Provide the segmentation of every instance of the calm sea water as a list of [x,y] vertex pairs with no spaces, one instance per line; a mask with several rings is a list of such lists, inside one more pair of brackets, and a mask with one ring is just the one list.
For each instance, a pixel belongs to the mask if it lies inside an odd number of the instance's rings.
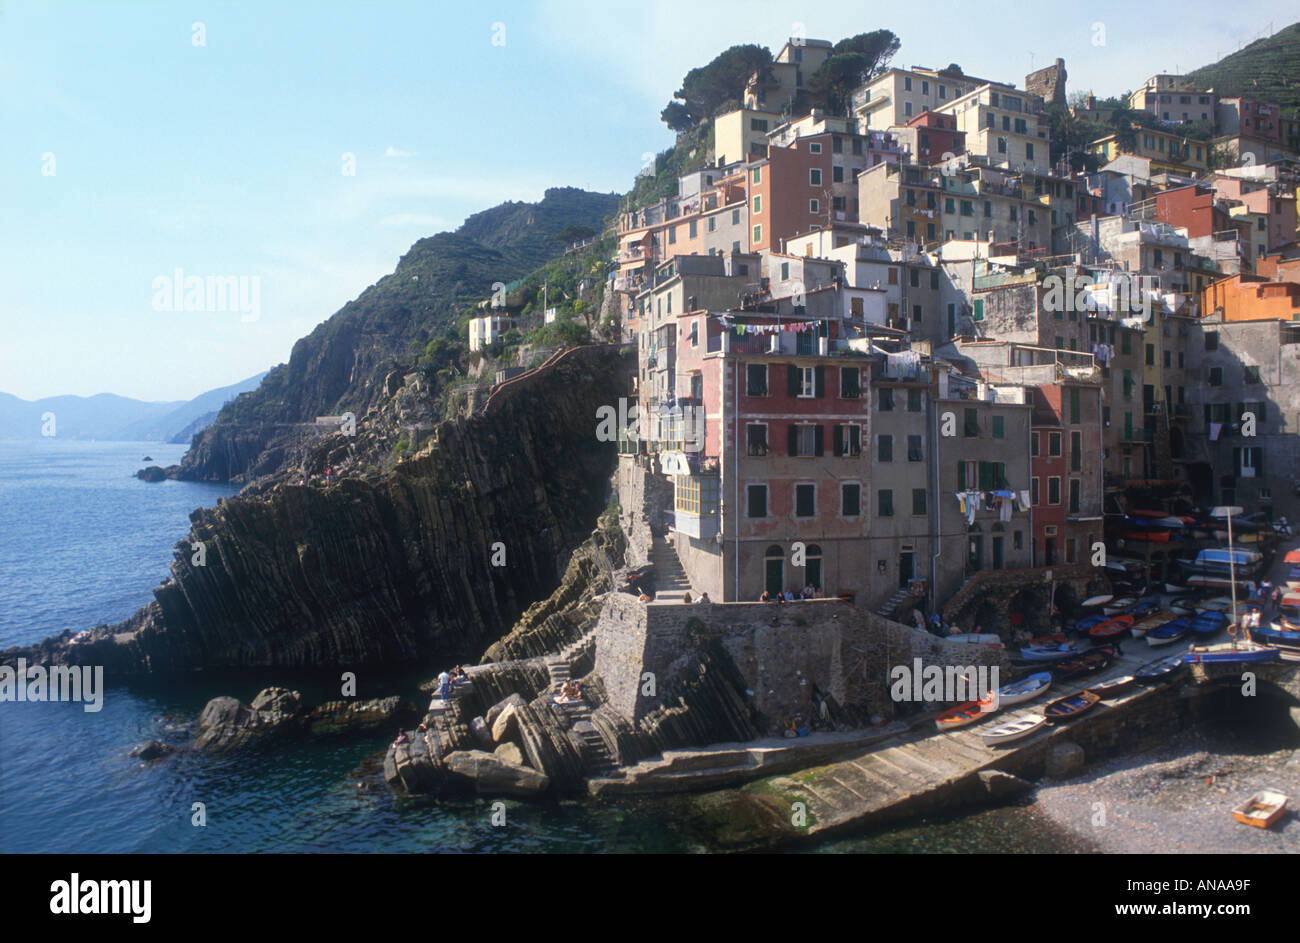
[[[506,827],[492,825],[490,802],[428,803],[395,800],[385,788],[362,790],[366,763],[387,745],[390,730],[372,737],[303,741],[222,756],[181,753],[148,765],[125,755],[132,746],[151,737],[184,747],[204,702],[222,693],[248,700],[271,682],[300,689],[310,704],[338,694],[337,677],[279,674],[270,677],[216,676],[109,688],[100,713],[86,713],[80,704],[0,704],[0,852],[102,853],[107,852],[702,851],[674,826],[672,801],[593,805],[578,801],[542,804],[507,803]],[[232,492],[225,486],[176,482],[147,484],[132,477],[146,455],[163,467],[180,460],[183,445],[54,441],[0,442],[0,648],[125,618],[150,599],[150,592],[167,574],[174,543],[187,535],[189,512]],[[1077,850],[1069,839],[1018,808],[924,823],[908,829],[827,844],[826,851],[1024,851]],[[360,675],[359,696],[414,693],[417,677]],[[203,803],[207,826],[193,825],[194,803]]]

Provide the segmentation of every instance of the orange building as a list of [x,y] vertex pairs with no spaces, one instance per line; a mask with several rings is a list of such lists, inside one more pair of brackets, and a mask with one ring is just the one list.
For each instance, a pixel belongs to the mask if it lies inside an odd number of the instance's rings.
[[790,147],[770,146],[766,157],[748,163],[746,182],[749,203],[750,251],[773,250],[783,252],[786,239],[818,229],[830,228],[834,220],[832,183],[831,134],[822,134],[799,139]]
[[1300,282],[1269,281],[1259,276],[1237,275],[1214,282],[1202,292],[1202,311],[1207,313],[1221,311],[1225,322],[1275,320],[1300,321]]

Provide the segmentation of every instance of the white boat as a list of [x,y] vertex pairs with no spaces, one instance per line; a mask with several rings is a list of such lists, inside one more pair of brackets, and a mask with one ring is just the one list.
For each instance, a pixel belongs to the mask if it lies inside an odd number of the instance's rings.
[[1098,606],[1102,606],[1112,601],[1114,598],[1113,594],[1108,594],[1104,595],[1099,595],[1091,597],[1083,601],[1080,605],[1084,608],[1094,608]]
[[1199,602],[1195,607],[1197,613],[1212,612],[1218,612],[1225,613],[1230,611],[1233,603],[1231,597],[1225,596],[1221,596]]
[[1188,586],[1175,584],[1166,582],[1164,585],[1166,593],[1173,595],[1185,594],[1193,591],[1193,588]]
[[982,644],[1001,647],[1002,643],[1001,639],[998,635],[989,633],[965,633],[961,634],[944,637],[943,641],[967,644]]
[[1000,707],[1011,706],[1037,697],[1050,688],[1052,681],[1052,676],[1050,672],[1045,671],[1028,676],[1020,681],[1011,683],[1000,688],[997,693],[997,701]]
[[1127,690],[1136,684],[1136,678],[1132,675],[1124,675],[1098,684],[1090,685],[1089,689],[1104,700]]
[[982,737],[985,744],[989,746],[997,746],[1013,742],[1025,738],[1044,726],[1046,722],[1042,716],[1024,716],[1001,724],[983,732]]
[[1124,597],[1119,599],[1115,599],[1111,602],[1103,607],[1103,612],[1107,615],[1113,616],[1122,614],[1128,609],[1137,603],[1136,597]]

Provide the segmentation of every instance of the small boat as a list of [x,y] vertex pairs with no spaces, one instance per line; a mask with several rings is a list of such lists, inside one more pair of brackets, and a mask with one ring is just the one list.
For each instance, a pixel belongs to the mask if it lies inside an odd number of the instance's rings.
[[996,709],[995,699],[991,697],[986,697],[980,700],[968,702],[941,712],[935,719],[936,727],[940,730],[950,730],[966,726],[985,718]]
[[1236,821],[1255,827],[1266,828],[1274,824],[1282,818],[1285,812],[1289,797],[1276,790],[1264,789],[1232,809],[1231,814]]
[[1220,612],[1225,613],[1231,610],[1232,606],[1232,598],[1228,596],[1221,596],[1199,602],[1195,607],[1197,613],[1212,612]]
[[1132,606],[1127,611],[1128,614],[1138,617],[1158,611],[1160,607],[1160,601],[1157,597],[1149,596],[1140,599]]
[[1171,612],[1178,616],[1185,617],[1191,617],[1197,615],[1197,610],[1194,605],[1187,603],[1174,603],[1169,607]]
[[[1188,571],[1198,573],[1211,573],[1227,575],[1233,573],[1247,577],[1259,570],[1263,563],[1263,555],[1257,551],[1237,548],[1233,550],[1222,548],[1208,548],[1200,551],[1193,562],[1182,561],[1182,566]],[[1244,535],[1237,535],[1237,541],[1244,539]]]
[[1228,625],[1229,619],[1226,614],[1217,612],[1207,612],[1198,615],[1190,620],[1190,628],[1193,634],[1202,637],[1212,636]]
[[1038,672],[1018,681],[999,688],[997,692],[997,702],[1001,708],[1020,703],[1038,697],[1051,686],[1053,678],[1051,672]]
[[1103,644],[1115,638],[1120,637],[1129,632],[1135,620],[1134,616],[1128,614],[1115,617],[1092,627],[1088,631],[1089,636],[1094,644]]
[[1146,640],[1151,647],[1159,646],[1173,643],[1183,639],[1190,630],[1190,624],[1187,619],[1179,618],[1167,622],[1162,625],[1148,631],[1145,635]]
[[1044,717],[1047,722],[1051,723],[1074,719],[1097,705],[1100,701],[1100,697],[1095,693],[1089,690],[1085,690],[1058,699],[1048,704],[1044,711]]
[[1032,734],[1044,726],[1046,722],[1045,717],[1026,716],[1003,723],[983,732],[982,736],[985,744],[989,746],[998,746],[1022,739]]
[[1067,640],[1065,634],[1054,634],[1032,638],[1029,643],[1029,647],[1039,648],[1063,643]]
[[1177,653],[1142,665],[1134,671],[1134,677],[1139,683],[1152,684],[1169,678],[1179,671],[1183,666],[1183,653]]
[[1241,641],[1208,646],[1191,646],[1183,656],[1184,663],[1192,664],[1243,663],[1256,663],[1276,661],[1280,660],[1281,653],[1279,649],[1249,641]]
[[1100,648],[1060,662],[1053,666],[1053,673],[1056,677],[1061,679],[1094,673],[1103,670],[1109,666],[1114,656],[1113,650],[1108,648]]
[[1077,655],[1080,650],[1074,642],[1066,642],[1047,646],[1033,646],[1020,648],[1020,654],[1022,659],[1030,661],[1055,661]]
[[1103,613],[1096,613],[1077,620],[1074,625],[1075,630],[1079,632],[1086,632],[1087,630],[1108,620],[1108,617]]
[[1278,647],[1291,648],[1300,648],[1300,626],[1295,626],[1284,619],[1279,622],[1272,622],[1267,627],[1261,626],[1250,630],[1251,639]]
[[1133,597],[1125,597],[1115,600],[1104,606],[1103,611],[1107,616],[1115,616],[1126,612],[1129,608],[1137,603],[1137,599]]
[[998,647],[1002,647],[1002,640],[998,635],[990,633],[964,633],[945,637],[944,641],[962,644],[983,644]]
[[1083,601],[1080,605],[1084,608],[1093,608],[1104,605],[1112,601],[1114,597],[1112,593],[1107,595],[1099,595],[1091,597]]
[[1194,588],[1189,586],[1167,583],[1164,583],[1165,592],[1171,595],[1180,595],[1194,592]]
[[1134,639],[1142,639],[1147,632],[1170,620],[1169,614],[1162,611],[1154,611],[1146,614],[1134,622],[1130,628],[1130,633]]
[[1089,689],[1103,699],[1107,699],[1125,691],[1135,686],[1137,679],[1132,675],[1125,675],[1097,684],[1091,685]]

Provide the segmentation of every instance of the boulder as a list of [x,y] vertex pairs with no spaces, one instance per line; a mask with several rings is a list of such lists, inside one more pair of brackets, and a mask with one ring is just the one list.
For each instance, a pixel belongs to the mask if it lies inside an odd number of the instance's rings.
[[299,692],[277,687],[271,687],[260,692],[250,704],[251,709],[255,711],[290,716],[296,714],[301,707],[301,696]]
[[1062,742],[1052,746],[1048,754],[1045,765],[1045,774],[1050,777],[1059,779],[1067,777],[1083,767],[1085,759],[1084,749],[1077,744],[1068,742]]
[[141,758],[146,761],[151,761],[171,754],[176,752],[176,748],[164,742],[154,739],[150,739],[134,747],[128,752],[128,756]]
[[412,795],[425,794],[436,791],[439,783],[437,767],[429,753],[428,744],[424,737],[417,734],[406,743],[391,745],[384,764],[385,779],[393,788]]
[[991,799],[999,800],[1017,797],[1032,791],[1033,784],[1014,775],[998,770],[983,770],[978,773],[978,779],[984,793]]
[[137,471],[136,477],[143,481],[150,483],[157,483],[166,480],[166,473],[164,469],[155,465]]
[[472,719],[470,726],[471,733],[476,743],[485,750],[492,751],[494,744],[491,731],[484,717],[479,716]]
[[521,749],[515,743],[505,743],[496,747],[493,754],[503,761],[516,765],[522,766],[526,766],[527,764]]
[[485,720],[489,729],[493,728],[497,719],[507,706],[516,705],[521,705],[526,703],[521,695],[515,693],[489,708],[485,716]]
[[369,729],[391,723],[403,710],[401,699],[395,696],[385,698],[360,701],[356,700],[338,700],[326,702],[310,710],[304,718],[312,734],[328,734]]
[[497,717],[491,728],[491,738],[494,743],[498,744],[512,741],[518,738],[519,732],[518,714],[524,705],[509,704]]
[[550,788],[549,777],[532,769],[506,761],[496,755],[477,750],[454,752],[444,759],[445,765],[449,776],[473,782],[475,791],[483,795],[499,795],[528,798],[544,795]]

